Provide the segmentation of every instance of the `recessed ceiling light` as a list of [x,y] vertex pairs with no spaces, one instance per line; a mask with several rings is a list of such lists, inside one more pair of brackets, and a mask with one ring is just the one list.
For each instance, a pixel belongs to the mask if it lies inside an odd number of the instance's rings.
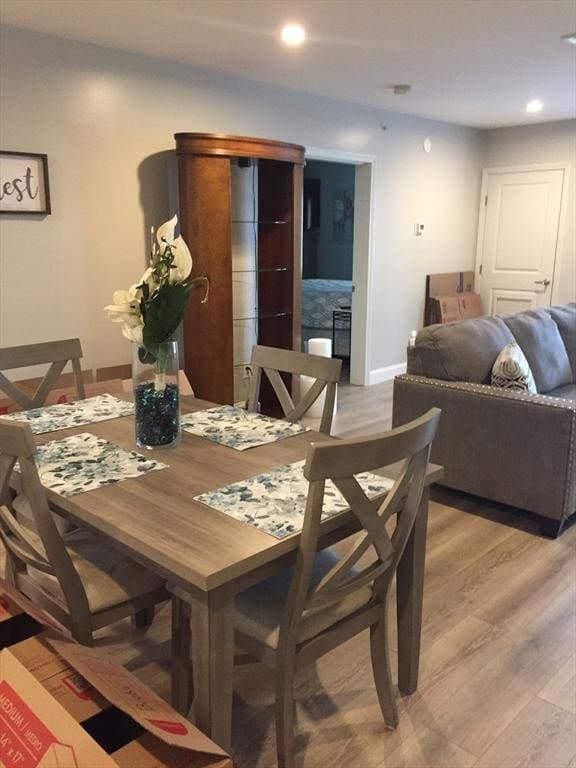
[[569,35],[563,37],[564,40],[569,43],[573,45],[576,45],[576,33]]
[[297,24],[288,24],[281,29],[281,39],[286,45],[293,46],[298,46],[302,44],[306,37],[306,33],[303,27]]
[[526,106],[526,111],[530,113],[536,113],[540,112],[543,108],[543,104],[539,99],[535,99],[528,102]]

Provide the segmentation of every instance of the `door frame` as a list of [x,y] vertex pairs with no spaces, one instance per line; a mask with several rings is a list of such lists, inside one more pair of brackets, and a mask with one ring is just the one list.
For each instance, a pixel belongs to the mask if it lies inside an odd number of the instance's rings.
[[540,171],[563,170],[562,189],[554,265],[552,277],[552,286],[550,296],[551,304],[558,303],[559,285],[556,278],[560,271],[563,250],[569,186],[569,179],[571,166],[570,162],[564,161],[549,163],[527,164],[483,168],[481,189],[475,267],[475,291],[480,294],[482,276],[480,272],[484,242],[484,235],[486,219],[486,200],[489,181],[491,175]]
[[352,328],[351,339],[350,384],[364,386],[369,385],[371,352],[369,325],[371,302],[369,287],[371,281],[373,258],[373,220],[374,192],[376,168],[376,156],[330,149],[306,146],[305,159],[327,162],[348,164],[356,166],[355,177],[353,253],[353,275],[354,295],[352,303]]

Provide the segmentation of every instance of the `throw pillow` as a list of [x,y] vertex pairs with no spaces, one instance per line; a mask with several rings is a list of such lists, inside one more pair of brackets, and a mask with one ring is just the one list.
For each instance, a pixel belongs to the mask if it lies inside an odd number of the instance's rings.
[[493,366],[491,381],[492,385],[497,387],[529,392],[533,394],[537,393],[535,382],[533,375],[528,362],[522,350],[515,341],[506,345],[499,354]]

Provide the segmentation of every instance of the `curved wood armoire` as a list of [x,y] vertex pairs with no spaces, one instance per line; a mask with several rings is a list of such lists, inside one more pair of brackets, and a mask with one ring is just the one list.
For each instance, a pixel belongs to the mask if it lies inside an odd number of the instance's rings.
[[202,290],[193,292],[184,321],[184,367],[197,397],[221,403],[241,402],[246,399],[251,346],[255,343],[289,349],[300,349],[301,240],[303,147],[271,140],[204,133],[177,133],[175,137],[179,172],[180,228],[193,256],[193,276],[207,276],[211,282],[208,303],[201,304]]

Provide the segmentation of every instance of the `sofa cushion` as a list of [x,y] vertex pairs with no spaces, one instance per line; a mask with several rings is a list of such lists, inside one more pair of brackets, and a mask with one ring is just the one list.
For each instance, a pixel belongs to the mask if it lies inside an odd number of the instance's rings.
[[497,387],[536,394],[537,392],[533,376],[529,365],[524,354],[516,342],[512,342],[504,347],[498,356],[492,369],[491,384]]
[[556,323],[565,346],[572,370],[572,380],[576,383],[576,303],[572,302],[564,306],[556,306],[545,309]]
[[525,355],[527,359],[535,379],[537,389],[539,393],[547,393],[572,382],[572,371],[565,346],[556,323],[545,310],[531,310],[503,318]]
[[492,316],[486,316],[478,318],[441,325],[428,326],[419,332],[407,373],[416,373],[432,378],[490,384],[493,365],[501,350],[508,344],[514,341],[514,337],[501,318]]
[[573,383],[560,387],[547,393],[547,396],[561,398],[569,400],[576,401],[576,383]]

